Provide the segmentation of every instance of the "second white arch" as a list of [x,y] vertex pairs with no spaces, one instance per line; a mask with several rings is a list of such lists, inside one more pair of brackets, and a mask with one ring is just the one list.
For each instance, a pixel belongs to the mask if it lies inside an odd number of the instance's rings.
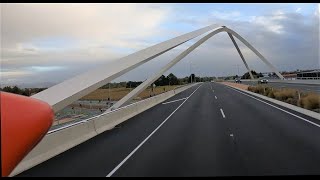
[[162,75],[168,70],[185,57],[203,43],[215,35],[221,32],[227,32],[234,45],[238,52],[250,75],[251,79],[253,79],[253,76],[250,69],[243,56],[238,46],[233,37],[233,35],[236,37],[251,50],[277,75],[280,79],[285,79],[272,64],[263,56],[248,42],[238,34],[225,26],[222,26],[215,29],[214,29],[207,35],[202,38],[194,44],[180,54],[166,65],[158,72],[149,78],[137,87],[130,92],[124,97],[121,99],[110,108],[106,111],[110,111],[118,108],[126,104],[139,94],[154,82]]

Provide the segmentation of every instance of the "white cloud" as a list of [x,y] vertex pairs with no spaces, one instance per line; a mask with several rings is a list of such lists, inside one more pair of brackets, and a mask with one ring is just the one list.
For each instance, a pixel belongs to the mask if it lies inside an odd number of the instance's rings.
[[285,13],[280,10],[274,12],[270,15],[262,16],[252,16],[250,22],[261,26],[266,29],[272,32],[279,34],[283,33],[283,26],[280,21],[286,19]]
[[[105,4],[87,4],[83,3],[75,4],[7,4],[5,3],[1,5],[1,53],[2,58],[1,63],[2,68],[24,68],[31,65],[42,66],[60,66],[64,64],[74,64],[68,68],[73,68],[83,63],[89,63],[94,64],[100,61],[105,62],[124,55],[129,51],[135,51],[150,46],[147,40],[162,33],[161,23],[165,21],[171,10],[165,6],[161,7],[151,4],[113,4],[109,3]],[[15,70],[11,73],[6,72],[3,76],[8,77],[19,76],[23,74],[24,70],[20,69],[20,71]],[[56,39],[66,39],[66,41],[55,43]],[[127,50],[122,52],[120,48]],[[51,43],[50,47],[45,45]],[[64,43],[69,43],[68,47]],[[118,53],[116,49],[120,49]]]
[[26,77],[24,76],[32,74],[31,72],[22,70],[10,70],[12,71],[5,72],[1,72],[1,78],[10,78],[8,79],[19,77]]
[[[317,4],[317,10],[308,14],[304,14],[307,8],[299,5],[289,10],[285,8],[270,13],[258,12],[251,16],[252,12],[248,13],[239,8],[239,11],[217,11],[195,12],[169,5],[131,4],[73,4],[69,5],[59,4],[2,4],[2,35],[2,57],[0,65],[8,70],[1,82],[52,82],[56,83],[101,65],[107,66],[111,61],[152,45],[213,23],[223,24],[233,29],[245,38],[265,56],[273,64],[283,70],[279,64],[284,64],[289,67],[309,68],[319,64],[318,48],[319,22],[319,8]],[[221,33],[199,47],[169,71],[181,77],[189,74],[189,59],[197,64],[201,73],[213,75],[226,75],[237,71],[232,65],[242,63],[227,34]],[[197,40],[195,39],[174,49],[122,76],[122,80],[141,80],[152,74]],[[240,47],[250,67],[258,71],[270,71],[257,57],[238,41]],[[294,12],[299,8],[303,9],[303,13]],[[69,69],[56,68],[50,69],[50,67],[65,67]]]
[[233,20],[238,19],[241,15],[241,13],[237,11],[227,12],[216,11],[212,11],[211,14],[214,18],[223,19],[228,19]]
[[154,8],[144,4],[140,5],[136,4],[2,4],[2,21],[3,29],[2,33],[9,44],[12,40],[14,43],[30,41],[35,38],[40,39],[46,37],[66,37],[73,38],[85,44],[106,43],[110,43],[121,46],[125,45],[130,46],[130,44],[123,41],[119,40],[121,36],[128,37],[144,38],[159,32],[157,29],[160,23],[166,19],[167,9]]
[[[159,34],[161,31],[160,25],[166,18],[169,10],[165,8],[157,8],[147,4],[2,4],[2,30],[1,34],[2,38],[2,48],[10,52],[22,52],[21,44],[27,45],[34,48],[33,41],[40,41],[49,38],[53,39],[66,37],[75,44],[71,49],[89,49],[89,51],[99,51],[99,48],[92,50],[96,47],[107,46],[137,49],[142,47],[127,39],[130,37],[135,37],[135,40],[142,39]],[[60,49],[66,52],[66,49]]]
[[295,12],[299,13],[300,11],[301,13],[301,8],[297,8]]

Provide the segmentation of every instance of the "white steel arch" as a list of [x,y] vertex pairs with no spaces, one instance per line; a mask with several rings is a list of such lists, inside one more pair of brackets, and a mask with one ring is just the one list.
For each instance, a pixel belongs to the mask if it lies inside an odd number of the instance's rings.
[[[138,95],[155,81],[168,70],[185,57],[199,46],[212,37],[217,34],[224,31],[228,33],[228,34],[239,54],[248,71],[250,75],[251,79],[254,79],[250,69],[243,56],[237,44],[232,35],[234,31],[228,31],[231,30],[224,26],[220,26],[223,28],[219,28],[221,27],[215,29],[207,35],[202,38],[180,54],[166,65],[158,72],[152,76],[142,83],[137,87],[131,91],[125,96],[108,109],[106,111],[110,111],[118,108],[124,105],[125,105]],[[243,39],[245,43],[245,45],[250,45],[248,48],[249,48],[253,51],[255,51],[261,55],[262,56],[259,52],[252,47],[249,43]],[[273,66],[265,59],[266,63],[267,62],[272,66],[268,66],[273,70]],[[281,75],[280,73],[280,78],[284,78]],[[250,47],[251,47],[254,49],[252,49]],[[277,72],[277,70],[274,71]]]
[[114,63],[107,66],[109,67],[102,66],[79,75],[64,81],[63,82],[51,87],[32,96],[32,97],[43,101],[47,103],[52,106],[53,111],[56,112],[62,109],[68,105],[93,91],[106,84],[114,79],[131,70],[168,51],[173,48],[182,44],[188,41],[217,27],[217,25],[211,25],[206,27],[199,29],[171,39],[136,52],[124,57],[119,59]]
[[[119,59],[116,63],[112,64],[108,67],[100,67],[79,75],[47,89],[32,96],[32,97],[46,102],[52,106],[54,113],[62,109],[68,105],[93,91],[116,78],[129,71],[170,50],[194,38],[211,30],[214,30],[209,34],[212,36],[206,36],[199,41],[181,54],[171,64],[171,62],[161,70],[161,72],[170,68],[198,46],[214,35],[223,31],[227,32],[231,38],[230,34],[234,35],[260,58],[271,70],[277,74],[280,79],[284,79],[283,77],[272,64],[265,59],[260,53],[243,38],[238,34],[232,30],[224,26],[219,27],[214,29],[214,24],[200,29],[177,37],[144,49]],[[246,66],[249,69],[240,51],[237,47],[237,45],[234,40],[233,42]],[[155,75],[147,82],[143,86],[152,81],[156,75]],[[137,92],[144,87],[140,86],[138,90],[132,91]],[[129,95],[127,98],[130,99]],[[135,94],[132,93],[131,96]]]
[[232,35],[233,34],[228,33],[229,36],[238,52],[241,58],[247,69],[252,80],[254,79],[254,78],[250,69],[244,58],[244,57],[241,52],[240,49],[237,44]]

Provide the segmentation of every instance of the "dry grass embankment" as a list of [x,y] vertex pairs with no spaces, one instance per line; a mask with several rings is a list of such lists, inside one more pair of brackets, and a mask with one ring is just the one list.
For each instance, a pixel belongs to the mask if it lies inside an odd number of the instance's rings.
[[316,112],[320,113],[320,95],[315,93],[309,93],[299,92],[299,91],[295,89],[285,88],[277,88],[269,87],[264,85],[260,85],[252,86],[241,84],[229,82],[220,82],[223,84],[228,85],[253,92],[256,93],[275,99],[303,108]]
[[219,82],[222,84],[228,85],[239,88],[244,90],[248,90],[249,85],[242,84],[229,82]]
[[[153,95],[151,96],[160,94],[166,91],[172,90],[175,88],[179,87],[181,85],[173,85],[169,86],[159,86],[154,89],[154,92],[151,92],[151,88],[148,88],[146,89],[138,95],[136,99],[142,99],[150,97],[150,91],[151,93]],[[80,99],[83,100],[98,100],[107,99],[109,96],[109,89],[97,89],[91,93]],[[115,101],[119,100],[131,91],[134,88],[127,88],[121,87],[123,88],[111,88],[110,91],[110,98]]]
[[249,86],[248,89],[250,91],[264,95],[290,104],[320,113],[320,95],[315,93],[307,93],[299,92],[299,91],[295,89],[285,88],[282,89],[269,87],[261,85],[257,85],[259,86]]

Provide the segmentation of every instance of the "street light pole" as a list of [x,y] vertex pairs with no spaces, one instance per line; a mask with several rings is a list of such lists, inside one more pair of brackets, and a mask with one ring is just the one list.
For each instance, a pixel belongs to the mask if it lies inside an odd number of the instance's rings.
[[237,65],[238,71],[238,77],[240,75],[239,72],[239,65]]
[[108,92],[108,99],[110,102],[110,83],[108,83],[109,87]]
[[192,79],[191,66],[191,59],[190,62],[190,74],[191,82],[192,84]]

